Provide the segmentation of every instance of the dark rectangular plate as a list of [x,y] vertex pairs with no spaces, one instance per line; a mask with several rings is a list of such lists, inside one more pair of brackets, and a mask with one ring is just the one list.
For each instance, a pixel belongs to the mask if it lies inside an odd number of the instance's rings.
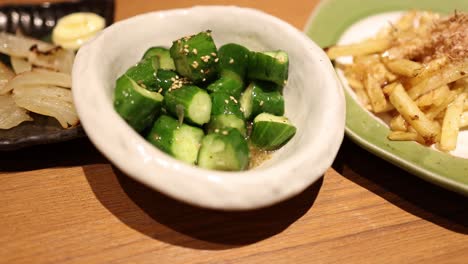
[[[40,39],[48,39],[54,26],[60,18],[71,13],[78,12],[92,12],[100,15],[106,19],[106,25],[112,24],[114,20],[114,14],[115,4],[114,0],[79,0],[77,1],[67,1],[55,3],[32,4],[18,5],[4,5],[0,4],[0,32],[6,32],[15,33],[18,29],[25,35]],[[13,150],[35,145],[57,143],[85,136],[84,131],[80,125],[69,129],[63,129],[54,118],[40,115],[32,114],[34,121],[30,122],[24,122],[18,126],[7,130],[0,130],[0,151]]]

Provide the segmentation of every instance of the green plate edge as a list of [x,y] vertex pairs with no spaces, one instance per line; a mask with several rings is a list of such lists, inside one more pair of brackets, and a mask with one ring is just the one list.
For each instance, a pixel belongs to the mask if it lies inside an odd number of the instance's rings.
[[[459,193],[468,196],[468,160],[452,156],[412,142],[389,141],[387,137],[389,129],[376,120],[367,112],[345,90],[346,102],[346,134],[354,141],[365,149],[402,168],[428,181]],[[422,1],[410,0],[394,0],[390,1],[372,0],[322,0],[309,18],[304,31],[314,41],[321,47],[325,47],[335,44],[346,29],[351,25],[361,19],[371,15],[385,12],[417,9],[430,10],[447,14],[457,10],[464,11],[468,10],[468,0],[426,0]]]

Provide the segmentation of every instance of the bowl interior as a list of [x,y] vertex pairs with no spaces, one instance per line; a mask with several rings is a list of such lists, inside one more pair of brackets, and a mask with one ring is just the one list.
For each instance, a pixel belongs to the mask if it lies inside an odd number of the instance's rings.
[[[140,172],[145,164],[157,163],[160,169],[164,168],[175,170],[177,175],[188,173],[194,182],[202,178],[212,183],[233,184],[227,188],[234,193],[247,186],[251,186],[254,193],[258,183],[277,184],[274,190],[270,189],[264,194],[271,197],[276,191],[275,200],[279,200],[298,192],[319,177],[331,164],[343,137],[344,125],[344,101],[341,89],[330,63],[325,54],[310,40],[299,31],[278,19],[255,10],[231,7],[195,7],[197,8],[176,10],[146,14],[116,24],[108,28],[98,37],[80,50],[74,69],[74,86],[78,90],[74,95],[76,105],[85,129],[93,142],[114,162],[118,162],[125,154],[108,144],[126,145],[123,149],[132,149],[137,154],[134,165],[130,157],[126,157],[127,165],[120,164],[127,173]],[[232,173],[208,171],[181,163],[153,147],[129,127],[115,112],[112,105],[115,80],[139,60],[144,52],[151,46],[170,46],[173,40],[205,30],[211,30],[217,47],[230,42],[241,44],[253,51],[284,50],[289,54],[290,62],[289,79],[284,91],[286,106],[286,114],[297,127],[297,133],[291,141],[261,166],[251,171]],[[233,203],[252,204],[253,194],[249,194]],[[157,177],[155,176],[150,180],[146,177],[139,177],[142,181],[154,186]],[[279,183],[288,178],[288,183]]]

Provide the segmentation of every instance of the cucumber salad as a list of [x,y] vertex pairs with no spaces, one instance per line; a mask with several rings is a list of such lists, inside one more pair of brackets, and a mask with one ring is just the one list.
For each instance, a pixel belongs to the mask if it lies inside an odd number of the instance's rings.
[[174,41],[169,49],[164,47],[152,47],[147,50],[140,61],[117,79],[114,94],[114,107],[121,117],[135,130],[142,135],[152,144],[161,150],[179,160],[208,169],[231,171],[247,170],[255,157],[251,153],[267,152],[277,150],[287,143],[296,133],[296,128],[284,115],[284,100],[282,91],[288,80],[289,56],[283,51],[256,52],[234,43],[226,44],[217,49],[209,30],[191,36],[187,36]]

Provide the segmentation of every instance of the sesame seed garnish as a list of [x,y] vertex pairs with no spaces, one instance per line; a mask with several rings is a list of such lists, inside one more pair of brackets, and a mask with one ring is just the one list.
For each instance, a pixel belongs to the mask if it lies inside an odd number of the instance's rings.
[[217,58],[213,61],[217,63],[219,60],[219,58]]
[[192,66],[195,70],[199,65],[197,61],[193,61]]
[[230,58],[229,63],[229,64],[233,64],[234,63],[234,59],[232,58]]
[[228,131],[225,130],[223,131],[222,132],[223,135],[228,135]]
[[176,81],[174,80],[176,80],[173,76],[170,80],[174,82]]
[[183,51],[184,51],[186,55],[187,53],[188,55],[189,51],[186,47]]
[[214,131],[215,133],[219,133],[220,130],[219,129],[215,129]]
[[198,52],[197,49],[194,48],[192,51],[194,55],[195,53],[195,56]]
[[213,52],[210,54],[214,57],[216,57],[218,55],[214,52]]
[[175,79],[179,79],[179,76],[177,75],[176,74]]
[[287,80],[284,80],[283,84],[286,85],[287,84]]
[[205,82],[206,80],[206,78],[203,78],[202,81]]
[[240,111],[242,112],[246,112],[245,111],[243,107],[240,107]]
[[230,102],[227,100],[228,99],[224,100],[225,104],[228,104]]
[[202,68],[200,71],[203,75],[204,71]]
[[264,103],[264,101],[262,100],[259,105],[262,106]]
[[230,99],[236,104],[239,102],[232,96],[230,96]]
[[162,88],[159,88],[158,93],[160,93],[164,90]]
[[189,46],[186,44],[185,43],[184,48],[188,49]]

